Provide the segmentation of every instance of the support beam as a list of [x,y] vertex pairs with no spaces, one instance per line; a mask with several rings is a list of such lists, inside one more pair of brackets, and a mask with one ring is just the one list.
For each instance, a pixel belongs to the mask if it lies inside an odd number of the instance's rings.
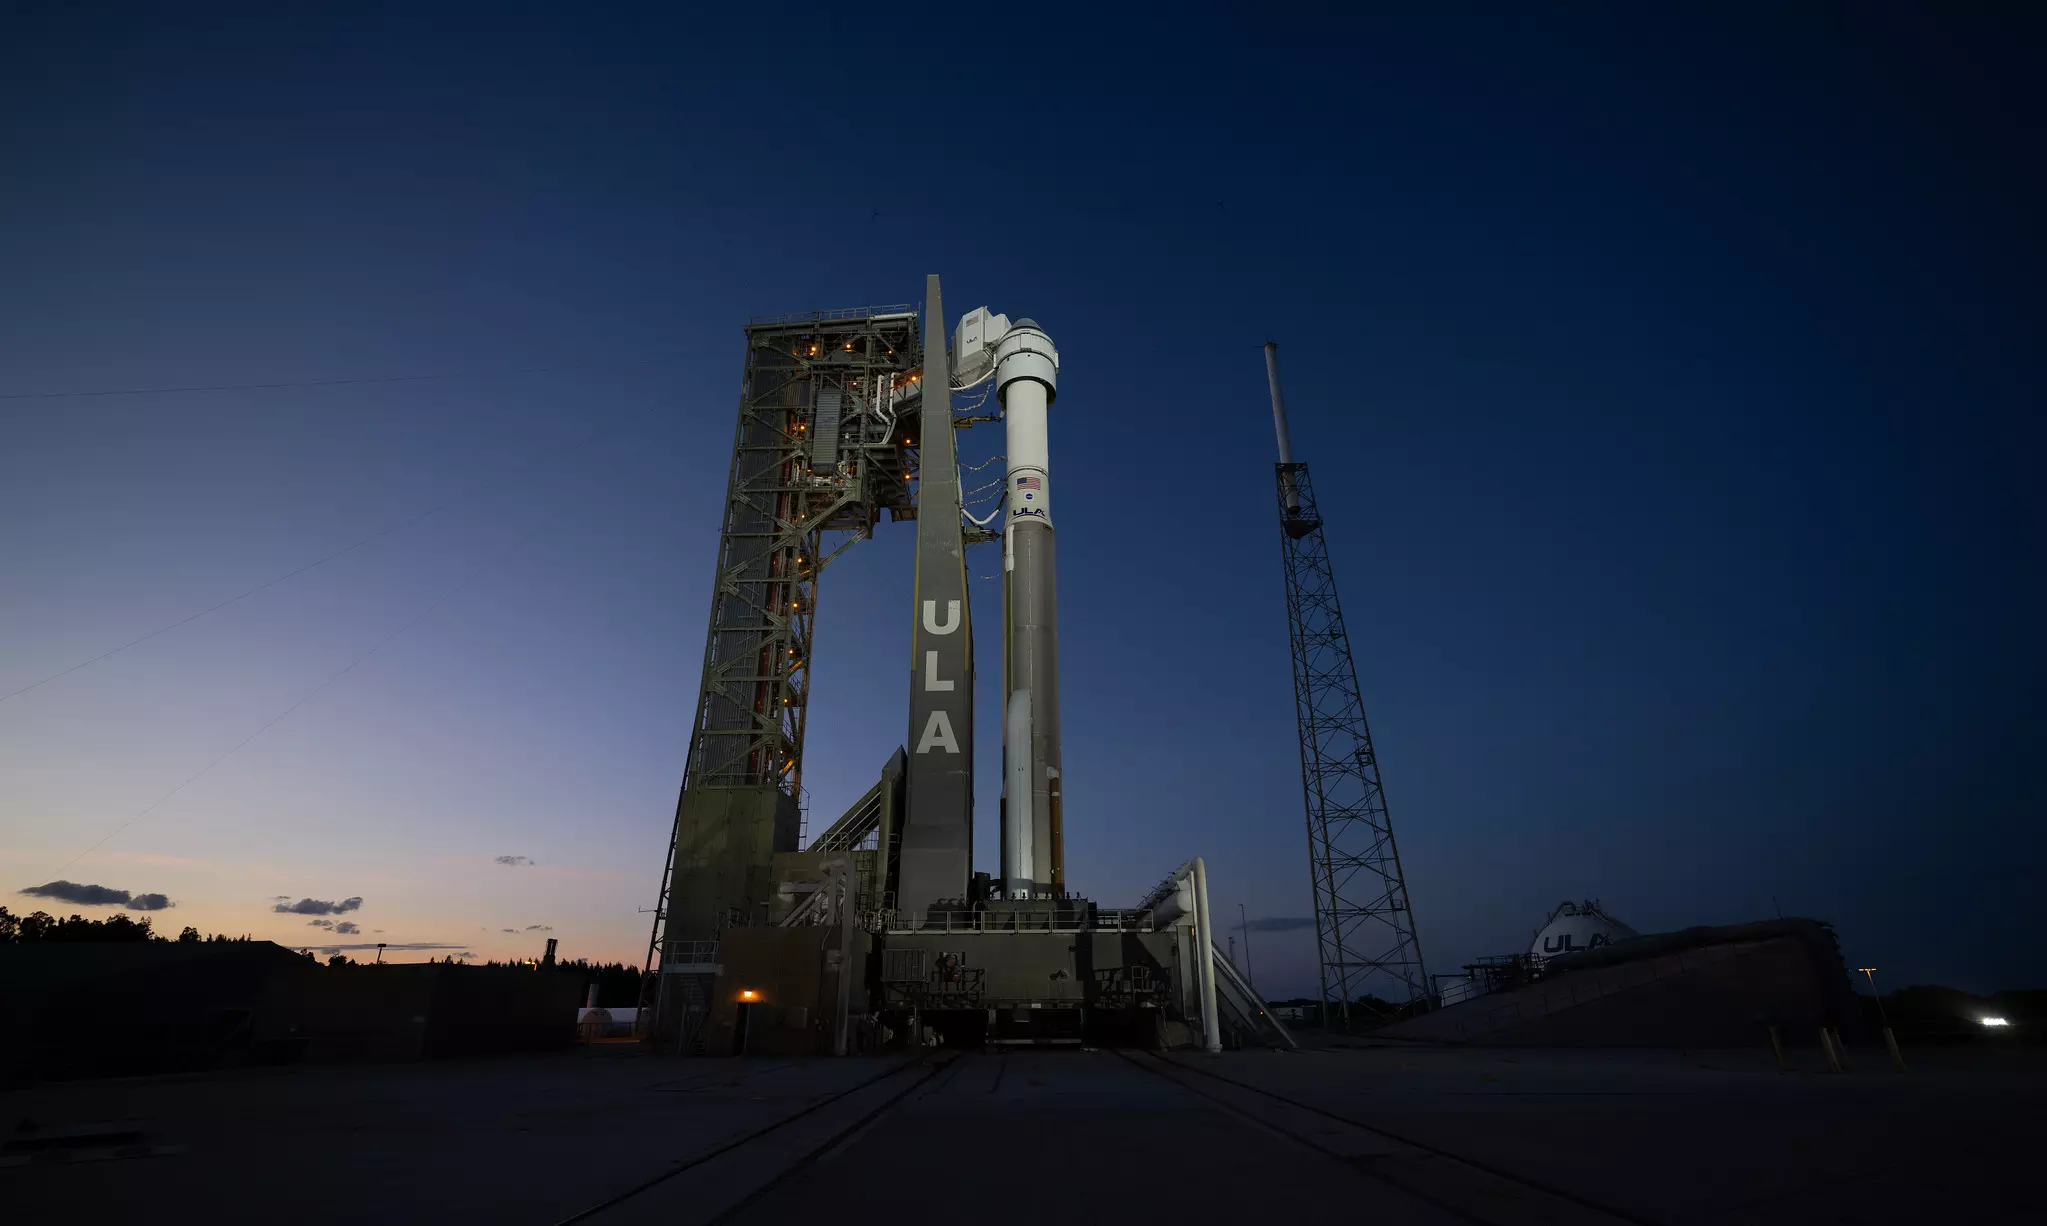
[[920,928],[933,903],[964,898],[972,868],[973,658],[961,515],[961,497],[950,397],[950,375],[939,277],[927,278],[922,404],[917,439],[919,459],[916,578],[913,602],[906,814],[901,836],[897,909],[902,923]]

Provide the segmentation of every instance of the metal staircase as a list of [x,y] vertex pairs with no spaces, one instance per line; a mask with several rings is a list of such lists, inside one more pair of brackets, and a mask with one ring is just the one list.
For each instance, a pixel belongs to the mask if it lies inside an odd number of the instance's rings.
[[[655,972],[643,980],[642,1005],[638,1020],[639,1038],[653,1039],[650,1016],[657,1004],[662,1016],[675,1018],[675,1051],[680,1054],[703,1055],[704,1037],[712,1010],[712,994],[718,972],[719,942],[713,941],[677,943],[672,960],[655,963]],[[655,986],[649,991],[648,980]]]
[[666,921],[677,848],[682,832],[680,818],[681,800],[679,795],[676,821],[672,824],[670,842],[663,860],[664,869],[651,928],[649,948],[644,962],[635,1022],[635,1037],[644,1040],[651,1039],[661,997],[663,970],[661,963],[661,949],[666,936]]
[[681,1054],[693,1056],[704,1055],[706,1033],[711,1012],[711,988],[713,975],[686,973],[676,975],[679,985],[682,1013],[677,1049]]
[[[883,815],[888,777],[885,767],[884,776],[827,829],[806,844],[805,851],[852,851],[878,832]],[[903,757],[903,751],[898,748],[895,757]]]
[[1301,1047],[1288,1028],[1265,1007],[1263,1000],[1249,980],[1221,950],[1215,953],[1217,1003],[1225,1018],[1246,1040],[1279,1050],[1298,1051]]

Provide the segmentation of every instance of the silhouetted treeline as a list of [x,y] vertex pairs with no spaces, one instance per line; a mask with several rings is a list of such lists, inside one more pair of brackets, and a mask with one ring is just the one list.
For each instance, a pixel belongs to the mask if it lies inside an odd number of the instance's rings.
[[[586,985],[595,984],[598,988],[598,1008],[632,1008],[638,1006],[642,972],[640,968],[617,962],[597,963],[582,959],[556,961],[554,973],[573,975]],[[492,967],[531,967],[532,963],[522,960],[492,961],[483,964]]]
[[[169,941],[174,939],[153,933],[151,917],[136,918],[119,912],[101,920],[92,920],[76,914],[60,919],[41,911],[18,917],[0,905],[0,944],[47,942],[120,942]],[[195,927],[185,926],[175,940],[180,943],[251,941],[253,937],[202,936]]]

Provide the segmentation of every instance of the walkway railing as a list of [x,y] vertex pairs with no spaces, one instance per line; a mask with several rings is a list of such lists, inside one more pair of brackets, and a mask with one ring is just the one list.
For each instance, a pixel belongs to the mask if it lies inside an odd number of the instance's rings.
[[[1082,932],[1094,931],[1149,932],[1155,929],[1151,911],[1097,909],[1092,915],[1083,911],[1064,913],[1048,909],[1043,911],[931,911],[919,932],[931,933]],[[893,911],[874,913],[873,921],[895,931],[907,931],[904,917]]]
[[765,315],[748,318],[748,326],[769,326],[810,322],[826,322],[914,314],[917,308],[912,304],[890,304],[886,305]]

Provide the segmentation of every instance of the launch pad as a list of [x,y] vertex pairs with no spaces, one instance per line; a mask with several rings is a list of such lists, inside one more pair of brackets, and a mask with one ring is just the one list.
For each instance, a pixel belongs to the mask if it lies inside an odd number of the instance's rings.
[[[1059,728],[1055,546],[1047,416],[1058,395],[1058,352],[1044,328],[982,309],[966,312],[948,337],[937,276],[931,276],[921,317],[909,304],[756,318],[745,327],[747,349],[698,704],[644,979],[643,1032],[657,1047],[697,1054],[846,1052],[912,1044],[1122,1044],[1220,1048],[1227,1034],[1292,1045],[1241,974],[1213,949],[1202,863],[1190,860],[1132,909],[1108,909],[1067,890],[1063,860],[1065,808]],[[917,535],[906,738],[869,791],[806,843],[802,767],[818,578],[825,566],[885,521],[913,523]],[[969,544],[1000,544],[1003,557],[1000,864],[976,873],[973,852],[974,640],[965,555]],[[999,420],[1005,432],[1002,522],[973,516],[964,503],[955,431]],[[955,413],[952,396],[986,386],[993,413]]]
[[[1919,1055],[1910,1078],[1869,1068],[1835,1076],[1812,1048],[1794,1050],[1795,1073],[1779,1073],[1766,1048],[1724,1053],[1441,1048],[1337,1049],[1311,1059],[1279,1060],[1246,1051],[1212,1058],[1008,1049],[941,1062],[910,1057],[652,1060],[624,1045],[593,1045],[576,1054],[440,1063],[315,1066],[215,1075],[52,1083],[15,1092],[10,1107],[59,1140],[115,1120],[162,1152],[119,1160],[26,1161],[0,1170],[10,1213],[19,1221],[139,1222],[173,1204],[213,1205],[216,1220],[253,1223],[279,1203],[308,1225],[373,1220],[550,1223],[869,1221],[931,1215],[921,1205],[964,1206],[978,1224],[1042,1223],[1048,1203],[1089,1220],[1128,1221],[1159,1212],[1161,1172],[1201,1156],[1215,1173],[1179,1215],[1191,1224],[1269,1219],[1276,1204],[1400,1223],[1743,1223],[1750,1226],[1899,1221],[1901,1205],[1954,1223],[2023,1222],[2037,1197],[2032,1126],[2047,1085],[2047,1065],[2031,1050],[1953,1049]],[[451,1179],[449,1170],[495,1164],[546,1178]],[[1048,1176],[1010,1196],[1020,1152]]]

